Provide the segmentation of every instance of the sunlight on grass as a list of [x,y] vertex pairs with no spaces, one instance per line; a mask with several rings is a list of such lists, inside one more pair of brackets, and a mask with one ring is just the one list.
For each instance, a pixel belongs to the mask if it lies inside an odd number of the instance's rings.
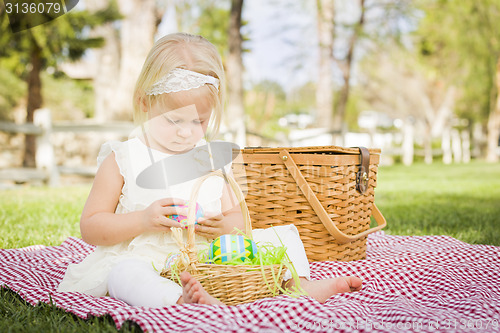
[[90,186],[53,188],[39,187],[24,187],[0,191],[0,227],[2,234],[0,241],[0,248],[17,248],[36,244],[51,245],[58,245],[69,236],[80,237],[79,220]]
[[474,162],[469,164],[445,165],[438,163],[430,165],[416,165],[409,167],[401,166],[381,167],[378,176],[378,186],[376,190],[376,202],[389,223],[385,230],[389,234],[408,235],[448,235],[469,243],[500,245],[500,234],[499,230],[500,220],[500,165]]

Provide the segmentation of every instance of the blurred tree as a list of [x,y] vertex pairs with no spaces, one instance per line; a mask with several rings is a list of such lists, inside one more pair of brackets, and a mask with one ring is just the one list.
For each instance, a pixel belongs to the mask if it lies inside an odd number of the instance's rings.
[[92,36],[104,38],[105,42],[104,48],[94,51],[97,65],[94,83],[96,98],[95,117],[97,121],[102,122],[113,120],[132,120],[133,111],[133,104],[131,98],[139,74],[145,59],[154,42],[154,36],[163,16],[165,9],[164,2],[155,0],[85,0],[86,6],[91,12],[97,12],[109,6],[113,6],[120,15],[120,20],[95,27],[92,32]]
[[0,120],[8,120],[12,121],[13,119],[12,109],[17,106],[24,95],[26,88],[25,82],[19,78],[13,73],[5,68],[0,68],[0,77],[2,78],[0,81]]
[[[8,26],[8,20],[3,5],[0,9],[0,26],[2,30],[0,41],[0,61],[7,59],[4,66],[26,79],[28,86],[27,111],[26,122],[32,123],[35,110],[41,108],[43,104],[41,91],[42,83],[39,74],[47,67],[57,67],[62,61],[79,59],[87,49],[101,46],[104,41],[100,38],[91,38],[86,35],[86,29],[103,23],[114,18],[115,14],[114,8],[107,8],[93,15],[86,11],[78,11],[74,10],[54,20],[27,30],[12,34]],[[34,135],[26,135],[25,142],[25,151],[23,161],[23,166],[30,167],[35,167],[36,142]]]
[[[118,2],[119,10],[123,17],[119,22],[100,26],[95,28],[91,34],[103,37],[106,41],[105,46],[95,52],[98,76],[94,77],[96,97],[96,118],[100,121],[106,121],[112,119],[128,119],[132,116],[130,98],[135,80],[150,49],[160,24],[166,18],[175,22],[166,22],[177,31],[187,32],[204,36],[216,46],[223,57],[228,53],[229,1],[203,0],[172,0],[167,2],[159,0],[127,0]],[[85,0],[88,8],[97,10],[109,4],[112,0]]]
[[311,109],[311,107],[314,107],[316,98],[316,82],[308,82],[303,85],[296,88],[288,94],[288,102],[291,112],[298,113],[300,112],[312,114],[313,115],[318,113]]
[[481,1],[469,0],[458,1],[442,0],[419,0],[418,6],[425,14],[419,27],[418,34],[420,38],[420,52],[424,58],[442,71],[446,71],[457,82],[463,87],[464,93],[459,105],[458,112],[472,121],[481,121],[487,129],[487,160],[492,161],[498,161],[497,149],[500,133],[500,2],[496,0],[485,0]]
[[316,98],[317,120],[318,125],[331,129],[333,125],[332,121],[333,103],[333,74],[332,67],[334,60],[333,49],[334,45],[335,19],[335,0],[316,0],[317,12],[317,19],[319,55],[318,80],[316,87]]
[[343,83],[340,90],[339,95],[334,104],[334,113],[333,126],[332,130],[335,132],[340,132],[342,138],[344,137],[343,128],[344,130],[345,116],[350,94],[352,68],[354,60],[354,52],[363,31],[365,20],[366,4],[365,0],[359,0],[359,11],[360,11],[358,19],[352,24],[350,36],[347,42],[347,47],[344,58],[334,58],[342,72]]
[[[200,12],[203,14],[198,17],[196,27],[196,33],[206,38],[218,48],[219,52],[223,58],[224,63],[229,50],[228,42],[229,20],[230,14],[229,5],[229,1],[224,1],[216,0],[208,1],[200,1]],[[246,37],[242,35],[242,41],[246,41]],[[244,26],[246,22],[242,21],[240,25]]]
[[[398,39],[404,26],[399,23],[409,13],[409,1],[405,0],[390,1],[386,0],[360,0],[356,2],[347,2],[331,0],[316,0],[317,10],[319,52],[319,73],[316,97],[316,101],[318,116],[318,123],[328,128],[334,135],[334,139],[339,144],[343,144],[342,140],[345,128],[346,118],[346,111],[349,107],[351,80],[354,66],[357,60],[356,55],[358,49],[366,49],[368,45],[373,44],[383,38]],[[333,64],[340,73],[341,81],[340,89],[337,95],[333,94],[333,85],[334,75]]]
[[438,137],[451,128],[451,124],[456,93],[456,87],[449,83],[445,75],[439,74],[437,69],[421,62],[418,56],[400,45],[388,41],[383,49],[373,53],[363,59],[360,65],[363,75],[359,77],[359,91],[361,91],[366,109],[379,111],[404,121],[407,126],[422,128],[415,135],[424,146],[425,160],[429,164],[433,161],[432,150],[432,138]]
[[227,0],[171,0],[175,4],[166,10],[175,9],[175,14],[177,31],[184,31],[200,35],[206,38],[217,47],[221,55],[225,57],[228,51],[228,38],[230,10],[231,2]]
[[243,0],[231,0],[231,5],[229,21],[228,40],[229,52],[226,59],[226,72],[228,84],[228,94],[227,111],[231,118],[231,122],[228,124],[229,130],[233,136],[233,141],[242,147],[246,145],[245,113],[243,99],[243,64],[242,59],[243,45],[243,40],[241,32],[242,22],[242,18]]
[[289,105],[286,100],[286,94],[281,86],[277,82],[266,80],[255,85],[245,93],[245,108],[247,119],[246,124],[246,128],[249,133],[253,133],[262,137],[273,137],[279,132],[284,130],[278,124],[279,119],[286,114],[290,112]]

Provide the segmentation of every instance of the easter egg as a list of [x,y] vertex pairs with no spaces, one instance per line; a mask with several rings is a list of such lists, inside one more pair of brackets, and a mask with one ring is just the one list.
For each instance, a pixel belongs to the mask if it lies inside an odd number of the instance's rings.
[[208,252],[210,261],[216,264],[223,264],[235,258],[241,258],[242,262],[248,259],[253,259],[258,250],[255,242],[249,238],[242,235],[225,234],[215,239],[210,245]]
[[[167,219],[168,218],[175,220],[180,223],[183,227],[187,229],[187,223],[188,221],[187,216],[183,215],[176,214],[172,215],[167,215]],[[202,217],[203,217],[203,211],[201,206],[197,203],[196,205],[195,224],[197,224],[197,220]],[[188,209],[188,203],[184,204],[186,205],[172,205],[176,207]]]

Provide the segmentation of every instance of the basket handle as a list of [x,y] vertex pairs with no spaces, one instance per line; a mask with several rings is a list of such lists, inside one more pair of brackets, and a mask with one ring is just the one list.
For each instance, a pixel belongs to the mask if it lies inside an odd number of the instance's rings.
[[339,230],[326,211],[312,190],[291,156],[288,151],[282,149],[280,156],[288,170],[294,179],[315,212],[325,227],[330,233],[341,245],[358,239],[381,229],[386,226],[386,221],[382,214],[374,203],[372,213],[378,225],[370,229],[355,235],[348,235]]
[[218,176],[226,180],[230,185],[235,194],[240,206],[243,216],[245,224],[245,232],[248,237],[252,238],[252,229],[249,211],[245,201],[243,193],[233,177],[227,175],[220,170],[216,170],[198,179],[193,187],[188,205],[188,213],[187,218],[188,232],[187,245],[188,249],[195,250],[195,232],[194,223],[196,216],[196,202],[201,186],[207,178],[214,176]]

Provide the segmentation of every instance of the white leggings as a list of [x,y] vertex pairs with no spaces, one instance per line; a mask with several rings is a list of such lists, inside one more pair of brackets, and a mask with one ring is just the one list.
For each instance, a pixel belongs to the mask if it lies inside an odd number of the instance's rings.
[[[114,298],[119,299],[134,306],[162,307],[175,304],[182,295],[182,287],[176,283],[160,276],[151,264],[138,259],[128,259],[117,264],[111,271],[108,277],[108,287],[109,295]],[[255,242],[270,243],[276,246],[286,245],[287,249],[287,254],[292,262],[299,276],[310,279],[309,265],[303,245],[301,241],[296,227],[292,225],[286,225],[263,229],[259,229],[253,230],[253,238]],[[291,278],[291,273],[287,270],[284,277],[285,282]]]
[[110,296],[114,298],[119,299],[134,306],[163,307],[169,305],[174,305],[182,294],[182,287],[176,283],[168,279],[161,277],[157,271],[155,271],[151,263],[147,263],[138,259],[128,259],[117,264],[111,271],[108,277],[108,291]]

